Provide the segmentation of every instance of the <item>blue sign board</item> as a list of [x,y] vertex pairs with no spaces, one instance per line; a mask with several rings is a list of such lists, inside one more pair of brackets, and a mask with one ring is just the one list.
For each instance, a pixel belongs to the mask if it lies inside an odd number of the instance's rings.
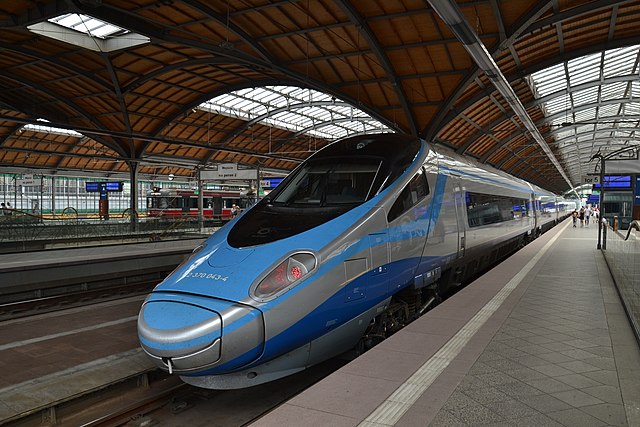
[[635,190],[634,205],[640,205],[640,175],[638,175],[636,176],[635,185]]
[[113,181],[111,182],[85,182],[85,190],[88,192],[123,192],[123,182],[117,182]]
[[[604,189],[631,189],[631,175],[618,176],[620,175],[604,175]],[[600,188],[600,183],[593,184],[593,188]]]
[[272,189],[276,187],[284,178],[282,177],[266,177],[262,179],[264,180],[262,181],[268,181],[269,183],[269,185],[263,188],[270,188]]

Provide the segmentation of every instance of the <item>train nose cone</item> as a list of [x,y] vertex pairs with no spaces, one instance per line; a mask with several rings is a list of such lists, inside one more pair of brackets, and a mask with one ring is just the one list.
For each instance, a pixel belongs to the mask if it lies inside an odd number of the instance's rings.
[[216,311],[194,305],[173,301],[148,301],[143,305],[138,320],[138,334],[143,349],[159,367],[178,372],[184,372],[212,365],[221,358],[222,318]]
[[221,248],[216,251],[208,258],[208,262],[211,267],[229,267],[239,265],[254,252],[254,249],[243,249],[225,248]]

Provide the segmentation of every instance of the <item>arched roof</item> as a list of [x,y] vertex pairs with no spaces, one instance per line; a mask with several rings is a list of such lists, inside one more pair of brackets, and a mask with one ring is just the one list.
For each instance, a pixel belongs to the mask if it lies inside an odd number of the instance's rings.
[[[290,129],[198,108],[205,101],[253,87],[292,86],[321,92],[357,108],[390,129],[421,136],[559,193],[580,184],[581,176],[594,170],[589,156],[600,150],[636,145],[637,50],[640,33],[640,1],[592,0],[489,0],[457,1],[467,27],[447,18],[448,1],[331,0],[212,2],[201,0],[16,0],[0,4],[0,166],[48,170],[96,170],[106,173],[125,173],[134,161],[145,171],[191,175],[195,166],[213,162],[235,162],[287,171],[328,141]],[[69,36],[69,30],[56,30],[56,40],[44,34],[53,31],[47,20],[68,13],[83,13],[121,28],[89,48],[87,40]],[[582,56],[597,55],[603,60],[621,47],[636,63],[622,74],[604,72],[581,80]],[[44,118],[57,128],[77,130],[81,135],[42,132],[22,125],[36,123]],[[546,92],[534,77],[549,72],[560,79]],[[500,73],[495,75],[478,53],[485,49]],[[590,63],[593,70],[605,64]],[[518,116],[513,106],[522,105]]]

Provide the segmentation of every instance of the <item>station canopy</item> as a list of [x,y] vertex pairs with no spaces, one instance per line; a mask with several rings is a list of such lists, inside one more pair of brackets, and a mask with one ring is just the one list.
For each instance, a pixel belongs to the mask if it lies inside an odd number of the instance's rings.
[[369,132],[398,132],[415,135],[560,194],[580,185],[584,176],[596,172],[599,156],[635,156],[638,143],[638,41],[640,37],[640,0],[519,0],[357,1],[353,0],[206,2],[202,0],[39,0],[17,0],[0,4],[0,165],[4,173],[81,174],[126,178],[134,168],[142,179],[172,175],[189,180],[197,170],[218,163],[234,163],[284,173],[336,138]]
[[594,155],[610,156],[627,151],[631,154],[635,153],[640,137],[638,133],[640,124],[640,79],[639,74],[640,45],[607,50],[560,63],[530,75],[531,85],[538,103],[542,106],[544,114],[559,155],[571,175],[577,177],[593,173]]

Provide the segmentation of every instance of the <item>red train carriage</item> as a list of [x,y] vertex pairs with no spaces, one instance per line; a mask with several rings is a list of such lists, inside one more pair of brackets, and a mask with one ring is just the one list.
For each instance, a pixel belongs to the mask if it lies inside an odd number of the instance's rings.
[[[155,189],[147,194],[147,212],[150,217],[164,217],[169,218],[198,217],[198,195],[195,191],[187,189]],[[227,191],[207,190],[203,192],[203,214],[206,219],[215,219],[230,220],[232,217],[232,205],[235,204],[241,208],[245,208],[246,202],[245,198],[241,196],[240,191]]]

